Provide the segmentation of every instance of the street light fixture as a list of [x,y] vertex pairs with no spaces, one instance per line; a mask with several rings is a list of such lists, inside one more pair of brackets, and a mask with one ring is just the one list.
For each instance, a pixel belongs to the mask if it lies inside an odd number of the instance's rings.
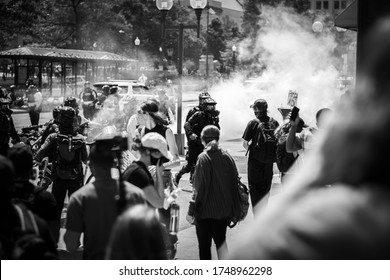
[[320,33],[322,32],[324,27],[322,23],[323,22],[317,21],[315,21],[312,25],[312,30],[316,33]]
[[233,71],[235,71],[236,56],[236,52],[237,48],[234,44],[232,47],[233,57]]
[[173,0],[156,0],[156,4],[157,8],[161,11],[162,17],[162,38],[166,37],[165,36],[165,22],[168,11],[172,8],[173,4]]
[[138,77],[139,73],[139,50],[140,40],[137,36],[134,42],[136,47],[136,57],[137,61],[136,72],[136,77]]
[[190,0],[190,4],[191,6],[195,11],[197,19],[197,36],[199,39],[200,33],[200,21],[203,9],[205,8],[207,4],[207,0]]

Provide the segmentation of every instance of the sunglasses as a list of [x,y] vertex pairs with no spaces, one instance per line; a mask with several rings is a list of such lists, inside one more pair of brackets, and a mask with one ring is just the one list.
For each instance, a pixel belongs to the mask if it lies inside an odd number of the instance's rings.
[[140,114],[147,114],[149,113],[141,110],[138,110],[137,113]]
[[157,155],[162,155],[162,154],[159,150],[155,149],[148,148],[151,154],[152,153],[156,155],[159,154]]

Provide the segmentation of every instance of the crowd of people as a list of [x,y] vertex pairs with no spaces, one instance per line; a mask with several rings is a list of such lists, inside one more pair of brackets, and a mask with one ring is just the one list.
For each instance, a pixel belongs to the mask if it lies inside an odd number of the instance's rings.
[[[50,253],[34,254],[34,249],[24,248],[26,258],[72,258],[80,249],[84,259],[118,258],[121,254],[112,250],[109,246],[118,247],[117,234],[111,230],[117,223],[119,228],[123,219],[130,222],[127,213],[133,213],[130,208],[139,204],[153,213],[150,217],[151,226],[158,221],[158,232],[154,231],[152,236],[155,242],[150,251],[143,252],[145,248],[139,246],[140,240],[136,238],[132,246],[140,251],[122,254],[142,258],[174,259],[176,254],[178,238],[176,232],[169,230],[171,214],[171,205],[177,198],[180,190],[172,175],[171,169],[180,165],[179,153],[173,132],[169,126],[175,119],[175,106],[163,90],[158,91],[156,97],[150,98],[130,110],[125,106],[119,107],[123,98],[119,96],[120,87],[103,87],[103,92],[99,97],[88,81],[80,94],[81,107],[73,96],[66,98],[63,104],[53,109],[53,118],[45,124],[39,140],[40,146],[38,150],[32,150],[28,143],[21,143],[12,120],[11,98],[6,89],[2,88],[1,111],[5,118],[7,125],[2,133],[2,154],[6,163],[4,168],[13,167],[13,171],[7,173],[9,177],[9,196],[7,202],[7,210],[15,219],[2,235],[3,258],[16,258],[16,245],[22,237],[29,235],[39,238],[52,249]],[[187,135],[199,137],[198,144],[203,127],[209,124],[218,124],[218,113],[215,109],[216,102],[207,94],[202,94],[200,98],[201,102],[207,95],[207,106],[198,108],[188,116],[189,123],[186,127]],[[22,225],[27,216],[34,217],[33,224],[39,222],[48,232],[44,239]],[[50,161],[50,186],[39,187],[37,181],[42,180],[41,162]],[[66,231],[64,237],[67,253],[55,251],[60,238],[61,227],[65,227]],[[101,122],[98,131],[91,141],[87,141],[88,124]],[[124,111],[126,120],[119,127],[115,116],[118,111]],[[34,90],[32,96],[38,92],[35,85],[29,84],[26,91]],[[131,160],[125,162],[124,157],[129,155],[128,150],[132,151]],[[148,232],[144,232],[145,239],[144,244],[149,244]],[[35,99],[31,98],[29,106],[36,108]],[[63,224],[63,216],[66,211],[66,224]],[[146,230],[141,221],[139,230]],[[24,172],[20,177],[19,164]],[[99,120],[97,110],[103,112]],[[67,195],[69,203],[65,205]],[[86,181],[87,173],[91,174]],[[84,240],[80,243],[81,234]],[[33,115],[34,121],[39,120]],[[22,213],[19,217],[15,213]]]
[[[366,48],[372,50],[366,55],[355,94],[343,97],[336,109],[322,108],[315,115],[316,123],[314,127],[308,126],[298,114],[289,113],[281,124],[268,114],[268,102],[258,98],[250,106],[255,116],[243,130],[243,144],[248,156],[247,172],[250,200],[255,218],[234,250],[229,252],[226,237],[227,229],[240,210],[241,205],[238,186],[240,180],[235,160],[220,144],[219,112],[216,108],[217,103],[206,91],[199,95],[199,105],[192,109],[187,116],[184,126],[188,144],[187,163],[178,173],[172,175],[172,168],[180,166],[179,152],[170,125],[173,111],[163,92],[127,111],[125,125],[119,128],[113,120],[101,126],[93,141],[87,142],[80,125],[83,120],[95,120],[92,104],[100,103],[100,110],[119,111],[120,102],[119,87],[103,88],[103,96],[97,96],[87,82],[80,96],[83,117],[75,100],[69,97],[63,105],[53,110],[53,120],[48,124],[39,150],[35,152],[28,145],[20,143],[12,119],[10,107],[12,99],[4,88],[0,88],[1,129],[0,174],[2,179],[0,211],[1,227],[0,253],[1,259],[61,259],[57,249],[65,198],[69,196],[64,239],[68,254],[82,250],[83,259],[175,259],[177,247],[177,231],[169,226],[177,208],[174,204],[178,196],[181,176],[189,171],[192,193],[186,219],[195,226],[200,259],[212,259],[211,244],[216,243],[218,258],[247,259],[388,259],[390,244],[390,205],[388,165],[384,160],[388,153],[390,115],[387,72],[390,66],[389,42],[381,40],[390,34],[390,21],[385,21],[370,37]],[[268,204],[275,162],[279,168],[286,191],[272,206]],[[37,185],[34,180],[39,172],[39,165],[46,157],[51,163],[51,190]],[[39,95],[32,85],[27,86],[33,97],[29,101],[30,108],[39,108]],[[132,149],[132,159],[124,165],[124,157]],[[32,122],[37,120],[37,115],[31,110],[30,117]],[[86,181],[87,165],[93,179]],[[16,144],[10,144],[11,137]]]

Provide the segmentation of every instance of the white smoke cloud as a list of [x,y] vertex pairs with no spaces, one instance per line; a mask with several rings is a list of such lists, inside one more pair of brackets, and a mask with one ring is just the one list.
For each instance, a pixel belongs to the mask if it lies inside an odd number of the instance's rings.
[[261,77],[257,77],[258,85],[243,87],[243,77],[237,77],[214,87],[210,92],[218,103],[217,107],[221,112],[220,119],[222,139],[230,139],[241,138],[247,123],[254,117],[253,112],[249,107],[257,98],[265,98],[269,105],[269,114],[281,123],[282,117],[277,108],[281,106],[287,107],[287,98],[289,90],[298,91],[298,107],[300,107],[300,116],[310,125],[315,125],[315,114],[320,108],[333,106],[339,99],[341,93],[337,88],[337,79],[339,74],[334,66],[334,58],[332,54],[336,46],[335,36],[325,29],[321,34],[314,33],[312,29],[312,19],[297,14],[288,8],[281,6],[275,8],[265,6],[262,10],[262,28],[258,35],[252,51],[253,42],[245,41],[241,42],[238,49],[239,59],[243,60],[259,56],[257,64],[266,66],[265,70]]

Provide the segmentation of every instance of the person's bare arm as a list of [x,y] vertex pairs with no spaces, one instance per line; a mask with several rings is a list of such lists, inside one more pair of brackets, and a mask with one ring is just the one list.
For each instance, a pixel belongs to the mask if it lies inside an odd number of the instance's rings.
[[302,146],[299,139],[296,136],[297,129],[299,121],[300,120],[298,114],[295,120],[290,120],[291,126],[291,127],[288,134],[286,142],[286,151],[289,153],[295,152],[303,148],[302,147]]
[[245,149],[246,150],[250,149],[249,148],[249,141],[245,140],[243,140],[243,146]]

